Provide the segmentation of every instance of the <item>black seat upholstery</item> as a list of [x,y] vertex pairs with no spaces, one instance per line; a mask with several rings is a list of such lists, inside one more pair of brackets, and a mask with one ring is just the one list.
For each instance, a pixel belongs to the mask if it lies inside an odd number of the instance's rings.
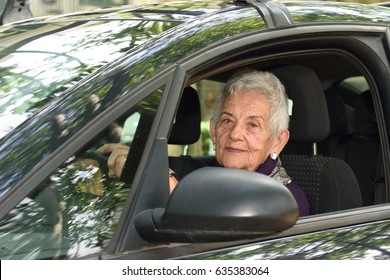
[[199,139],[200,135],[201,112],[199,98],[197,92],[194,88],[190,87],[186,87],[183,92],[178,109],[176,115],[175,119],[168,142],[169,144],[186,145],[195,143]]
[[333,87],[325,92],[325,96],[327,104],[329,114],[330,128],[330,133],[328,137],[323,141],[318,144],[318,150],[320,154],[325,154],[332,157],[340,158],[346,161],[347,144],[351,136],[352,130],[352,125],[350,120],[348,117],[346,105],[339,92],[337,87]]
[[[288,96],[293,102],[293,110],[290,123],[290,142],[286,147],[281,156],[282,163],[291,177],[305,192],[309,201],[310,209],[311,214],[323,213],[357,207],[362,205],[359,185],[353,172],[346,162],[340,159],[318,155],[317,152],[316,143],[326,139],[330,132],[329,117],[325,98],[322,86],[315,72],[305,67],[297,65],[288,65],[271,70],[282,82],[285,85]],[[311,153],[306,153],[307,147],[311,147]],[[305,145],[305,149],[299,149],[300,145]],[[293,149],[289,148],[288,145],[294,145]]]
[[[186,87],[183,92],[179,106],[176,115],[175,122],[173,125],[168,142],[169,144],[184,145],[189,145],[198,141],[201,133],[200,127],[201,119],[201,113],[199,98],[196,90],[191,87]],[[179,180],[187,174],[206,165],[204,163],[187,155],[183,155],[176,157],[169,156],[169,167],[176,172],[175,177]]]
[[375,191],[375,183],[374,178],[377,171],[377,165],[380,142],[379,133],[374,108],[373,102],[370,91],[365,91],[359,95],[355,104],[353,130],[353,133],[348,143],[347,154],[347,161],[355,173],[361,188],[361,190],[363,205],[371,205],[374,203]]

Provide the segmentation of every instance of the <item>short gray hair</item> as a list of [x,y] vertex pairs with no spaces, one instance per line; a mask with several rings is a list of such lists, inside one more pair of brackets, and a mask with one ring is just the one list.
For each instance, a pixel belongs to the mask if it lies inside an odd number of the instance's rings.
[[246,71],[248,72],[239,73],[228,80],[217,100],[216,109],[214,113],[214,122],[218,123],[221,113],[222,107],[227,97],[235,94],[243,90],[252,90],[264,95],[268,99],[271,108],[270,117],[270,129],[273,136],[278,132],[288,128],[289,123],[288,102],[288,98],[283,85],[275,75],[269,72],[257,71]]

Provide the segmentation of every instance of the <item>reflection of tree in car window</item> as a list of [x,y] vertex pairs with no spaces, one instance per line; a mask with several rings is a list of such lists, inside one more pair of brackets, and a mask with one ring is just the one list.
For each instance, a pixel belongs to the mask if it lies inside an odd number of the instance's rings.
[[[21,259],[25,258],[35,259],[75,258],[99,252],[108,245],[118,224],[120,216],[131,186],[131,179],[123,182],[109,178],[104,166],[107,162],[107,158],[99,159],[93,151],[101,145],[107,143],[126,143],[130,148],[135,137],[140,143],[145,144],[150,130],[150,125],[145,125],[153,121],[161,98],[163,87],[153,93],[137,104],[104,129],[85,147],[65,162],[41,184],[41,188],[28,196],[0,223],[0,236],[1,244],[8,244],[0,254],[0,259],[11,258]],[[68,118],[59,113],[53,122],[55,127],[55,137],[60,137],[63,133],[68,134]],[[128,171],[129,179],[133,177],[143,153],[143,146],[138,144],[137,153],[129,159],[131,167]],[[99,104],[99,98],[94,98],[91,105]],[[145,117],[149,122],[145,123]],[[143,121],[140,121],[143,114]]]

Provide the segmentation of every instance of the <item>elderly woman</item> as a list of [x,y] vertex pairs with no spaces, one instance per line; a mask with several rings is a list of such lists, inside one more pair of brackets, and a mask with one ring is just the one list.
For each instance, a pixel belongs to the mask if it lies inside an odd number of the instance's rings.
[[281,164],[279,155],[289,139],[288,122],[289,124],[288,100],[284,87],[274,74],[267,72],[253,71],[234,76],[228,81],[217,101],[217,107],[213,118],[210,122],[210,133],[216,153],[217,165],[224,167],[244,169],[268,175],[283,183],[292,193],[298,204],[301,217],[309,214],[309,205],[305,194],[301,188],[292,181]]
[[[284,87],[275,75],[268,72],[252,71],[234,77],[227,82],[217,101],[217,106],[213,117],[210,122],[210,133],[216,153],[217,164],[222,167],[245,169],[267,175],[274,178],[282,183],[291,191],[297,202],[301,216],[309,215],[309,205],[305,194],[299,186],[293,183],[282,166],[278,156],[281,152],[289,139],[288,123],[289,125],[288,100]],[[124,161],[128,153],[129,147],[121,144],[106,144],[97,151],[102,154],[111,153],[108,163],[108,167],[112,178],[119,178],[123,169]],[[170,172],[170,191],[172,192],[178,182]]]

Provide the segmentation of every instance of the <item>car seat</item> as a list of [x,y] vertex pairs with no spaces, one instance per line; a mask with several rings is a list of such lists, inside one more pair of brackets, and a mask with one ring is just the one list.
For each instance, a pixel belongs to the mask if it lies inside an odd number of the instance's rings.
[[359,95],[355,103],[353,129],[353,133],[348,143],[347,154],[347,161],[355,173],[361,188],[361,190],[363,205],[370,205],[374,204],[375,190],[375,183],[374,178],[377,171],[377,165],[380,142],[379,133],[372,97],[370,91],[365,91]]
[[[193,144],[199,140],[201,133],[200,125],[201,121],[201,113],[199,98],[196,90],[191,87],[186,87],[183,92],[172,129],[169,137],[168,144],[185,145]],[[205,164],[199,160],[187,155],[182,155],[177,157],[169,156],[169,166],[176,173],[175,177],[179,180],[189,173],[197,169],[205,166]]]
[[[293,107],[290,122],[290,142],[280,156],[284,167],[292,178],[305,192],[309,202],[311,214],[316,214],[358,207],[362,206],[360,190],[357,180],[352,170],[344,160],[331,157],[322,156],[317,153],[317,143],[327,138],[330,132],[329,117],[324,92],[320,81],[315,72],[308,68],[298,65],[287,65],[270,70],[278,77],[285,86],[287,94],[293,103]],[[289,150],[288,145],[302,145],[311,146],[311,153],[304,152],[294,149],[294,154]]]
[[347,116],[347,112],[346,105],[339,93],[337,86],[333,86],[325,92],[325,96],[327,104],[329,115],[330,127],[330,131],[329,135],[325,140],[318,143],[318,149],[319,153],[329,156],[338,158],[346,160],[347,144],[351,136],[352,130],[352,126],[351,122]]

